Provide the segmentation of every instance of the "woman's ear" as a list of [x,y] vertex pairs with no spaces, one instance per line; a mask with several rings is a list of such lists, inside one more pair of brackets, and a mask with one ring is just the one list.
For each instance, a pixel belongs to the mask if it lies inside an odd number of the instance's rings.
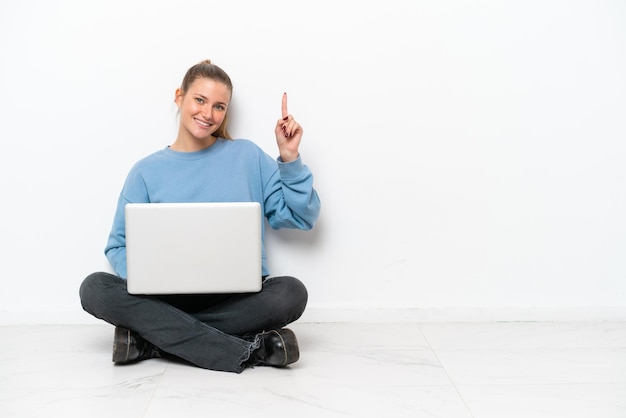
[[182,90],[181,88],[177,88],[175,92],[175,99],[174,101],[177,105],[179,109],[181,106],[183,95],[184,95]]

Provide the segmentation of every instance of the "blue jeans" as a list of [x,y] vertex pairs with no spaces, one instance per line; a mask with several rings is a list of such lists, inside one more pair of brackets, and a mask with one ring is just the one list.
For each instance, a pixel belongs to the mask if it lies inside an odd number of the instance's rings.
[[132,295],[127,292],[126,280],[108,273],[100,272],[89,275],[80,286],[80,297],[83,309],[94,316],[111,324],[132,330],[162,351],[183,359],[197,366],[208,369],[241,373],[251,352],[259,344],[255,335],[264,331],[281,328],[299,318],[305,309],[308,295],[305,287],[298,279],[288,276],[265,279],[261,292],[239,294],[144,296]]

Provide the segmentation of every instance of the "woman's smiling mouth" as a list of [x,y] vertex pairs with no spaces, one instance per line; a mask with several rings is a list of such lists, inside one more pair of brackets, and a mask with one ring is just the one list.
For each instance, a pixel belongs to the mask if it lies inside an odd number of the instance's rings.
[[203,128],[207,129],[211,128],[212,124],[208,123],[196,118],[194,118],[194,119],[199,126]]

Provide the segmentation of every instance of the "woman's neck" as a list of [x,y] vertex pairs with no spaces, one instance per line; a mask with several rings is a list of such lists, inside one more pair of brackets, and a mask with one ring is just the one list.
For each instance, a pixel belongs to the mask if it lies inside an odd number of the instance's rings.
[[188,138],[183,138],[180,135],[170,147],[170,149],[180,152],[194,152],[202,150],[207,148],[213,145],[217,141],[217,137],[211,136],[204,140],[200,140]]

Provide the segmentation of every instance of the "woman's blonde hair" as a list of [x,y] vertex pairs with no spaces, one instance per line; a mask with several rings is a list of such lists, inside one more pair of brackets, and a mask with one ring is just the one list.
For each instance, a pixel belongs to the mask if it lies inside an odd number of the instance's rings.
[[[199,78],[208,78],[226,85],[229,90],[232,98],[233,85],[230,78],[226,72],[216,65],[212,64],[210,60],[204,60],[188,69],[182,81],[181,88],[183,95],[187,92],[190,86]],[[215,131],[214,136],[228,139],[232,139],[227,129],[229,112],[227,111],[222,123],[219,128]]]

